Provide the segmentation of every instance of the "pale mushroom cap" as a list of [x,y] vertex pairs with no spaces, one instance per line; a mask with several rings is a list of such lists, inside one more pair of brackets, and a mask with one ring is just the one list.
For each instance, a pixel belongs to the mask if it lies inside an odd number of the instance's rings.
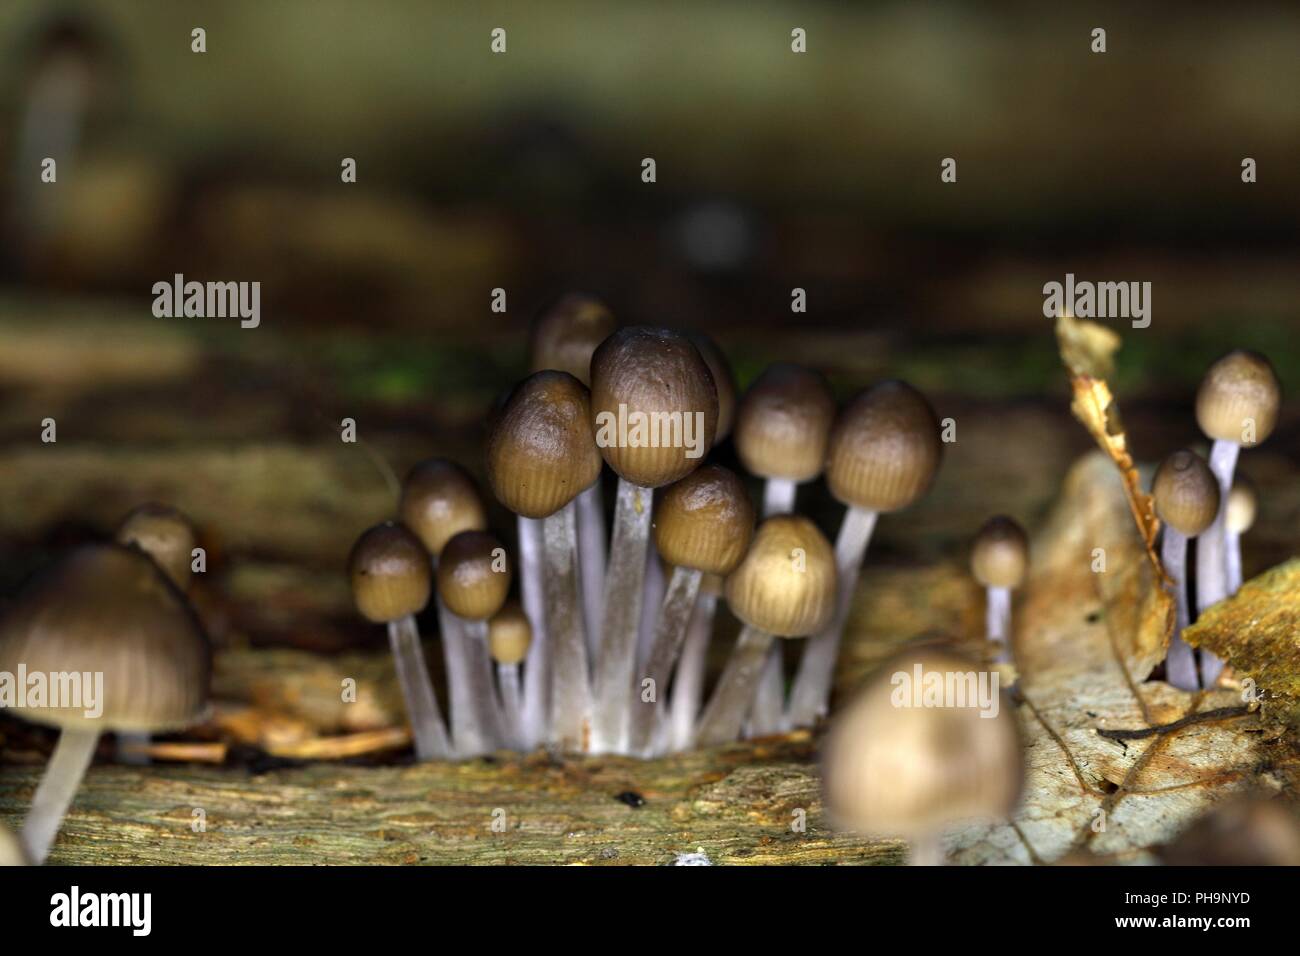
[[0,866],[19,866],[32,865],[23,843],[15,833],[0,823]]
[[1242,534],[1250,530],[1256,520],[1257,512],[1257,494],[1252,484],[1239,475],[1236,481],[1230,490],[1225,514],[1226,528],[1235,534]]
[[920,392],[902,381],[884,381],[860,393],[839,412],[830,437],[826,476],[831,493],[843,503],[876,512],[896,511],[914,502],[930,487],[942,455],[939,424],[929,403]]
[[[632,327],[620,329],[603,342],[593,355],[591,366],[592,422],[600,452],[612,469],[629,483],[654,489],[678,480],[694,470],[714,444],[719,407],[716,387],[708,367],[696,347],[683,335],[668,330]],[[619,426],[620,420],[627,423],[626,435]]]
[[998,515],[986,521],[977,534],[973,545],[971,563],[973,576],[983,587],[1017,588],[1023,583],[1028,563],[1028,538],[1021,526],[1010,517]]
[[496,418],[488,439],[487,466],[488,480],[497,499],[511,511],[529,518],[543,518],[561,509],[599,478],[603,461],[592,431],[589,392],[583,384],[567,372],[541,370],[518,384]]
[[825,466],[830,431],[835,418],[836,405],[828,383],[822,375],[810,369],[787,363],[778,363],[768,367],[745,393],[738,408],[734,442],[738,456],[748,471],[760,477],[805,482],[817,477]]
[[728,469],[714,465],[706,465],[658,493],[653,528],[656,547],[660,555],[668,564],[723,575],[729,574],[744,556],[753,534],[755,518],[754,509],[741,479]]
[[115,536],[119,544],[136,547],[151,557],[181,591],[185,591],[190,583],[192,572],[193,550],[196,544],[196,536],[192,524],[182,513],[172,507],[155,503],[147,503],[131,511],[121,522]]
[[526,614],[518,602],[509,600],[501,610],[490,619],[488,631],[489,651],[494,660],[503,664],[517,664],[525,659],[532,640],[532,628]]
[[737,388],[734,373],[730,363],[725,354],[712,338],[702,333],[688,333],[689,340],[694,344],[707,365],[713,378],[718,398],[718,417],[714,440],[714,445],[721,443],[731,434],[735,419],[737,399]]
[[[102,675],[102,699],[93,707],[30,707],[13,709],[27,720],[63,728],[78,727],[131,732],[158,732],[186,727],[202,719],[206,711],[211,669],[210,644],[187,601],[152,560],[139,551],[111,543],[80,547],[25,589],[0,622],[0,672],[17,673],[21,664],[31,674]],[[86,709],[101,709],[99,716],[87,716]]]
[[[833,725],[824,752],[824,785],[827,809],[839,826],[871,834],[912,837],[939,832],[950,824],[973,818],[1005,818],[1015,809],[1023,783],[1023,755],[1014,709],[1004,697],[998,701],[996,716],[983,717],[977,689],[981,665],[948,653],[923,650],[905,652],[884,665]],[[933,679],[952,684],[954,696],[937,698],[949,706],[912,706],[917,663],[921,665],[922,689]],[[965,707],[955,693],[959,685],[966,691]],[[986,688],[992,689],[992,674],[985,672]]]
[[512,578],[512,568],[501,543],[491,532],[467,531],[456,536],[447,543],[437,567],[438,592],[447,608],[460,617],[470,620],[487,620],[501,610],[507,598]]
[[1196,413],[1199,426],[1208,437],[1249,447],[1264,441],[1274,429],[1280,405],[1280,385],[1270,362],[1263,356],[1250,351],[1238,350],[1225,355],[1210,366],[1201,382],[1196,401]]
[[364,532],[355,543],[348,560],[349,574],[355,604],[363,617],[374,623],[386,623],[419,613],[427,605],[431,590],[431,573],[429,556],[419,539],[405,526],[389,522],[373,527]]
[[1186,537],[1195,537],[1207,529],[1214,521],[1220,505],[1220,493],[1217,480],[1203,459],[1191,450],[1183,449],[1170,454],[1159,466],[1153,481],[1152,490],[1156,512],[1160,519]]
[[802,637],[819,632],[829,623],[834,612],[837,590],[835,559],[830,543],[811,521],[799,515],[777,515],[767,519],[759,525],[749,549],[739,565],[726,579],[725,592],[729,606],[741,621],[762,631],[781,637]]
[[593,352],[617,327],[616,320],[606,305],[597,298],[579,293],[567,293],[539,313],[532,327],[530,347],[532,371],[556,370],[569,373],[584,385],[589,385],[590,363]]
[[403,483],[399,507],[400,520],[421,540],[430,555],[438,556],[449,539],[462,531],[486,529],[487,519],[482,498],[474,481],[462,467],[446,459],[429,459],[414,466]]

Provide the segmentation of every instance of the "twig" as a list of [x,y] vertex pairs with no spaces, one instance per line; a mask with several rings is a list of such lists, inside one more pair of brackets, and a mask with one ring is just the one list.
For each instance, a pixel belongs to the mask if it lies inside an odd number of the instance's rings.
[[1248,704],[1234,707],[1226,707],[1189,715],[1171,723],[1138,729],[1109,729],[1097,728],[1096,733],[1102,737],[1116,741],[1139,739],[1161,734],[1172,733],[1193,724],[1218,720],[1224,720],[1249,715],[1252,711]]

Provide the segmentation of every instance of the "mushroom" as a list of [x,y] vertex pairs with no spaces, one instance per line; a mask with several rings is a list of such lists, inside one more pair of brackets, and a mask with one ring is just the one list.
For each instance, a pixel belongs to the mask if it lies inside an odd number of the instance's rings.
[[[788,362],[770,365],[747,390],[738,408],[734,441],[738,457],[749,472],[765,479],[762,516],[794,512],[797,484],[814,480],[824,468],[829,435],[835,415],[835,401],[825,377],[814,371]],[[781,646],[776,643],[770,650],[751,717],[750,734],[759,736],[781,730],[785,702]]]
[[[399,506],[400,519],[420,539],[431,558],[435,570],[447,541],[465,530],[487,529],[487,519],[483,501],[474,480],[460,465],[445,459],[433,458],[418,463],[411,469],[402,485]],[[469,724],[476,722],[474,712],[479,706],[470,694],[471,672],[491,678],[491,662],[486,649],[481,643],[468,640],[435,590],[434,595],[448,685],[452,742],[464,741]]]
[[[833,725],[823,753],[823,785],[828,813],[836,825],[876,836],[903,836],[911,842],[911,865],[942,865],[945,859],[940,840],[945,827],[972,818],[1008,817],[1016,807],[1023,784],[1023,754],[1017,722],[1005,695],[997,691],[995,671],[984,685],[972,662],[943,651],[928,649],[905,652],[884,665]],[[942,699],[934,705],[931,681]]]
[[737,390],[734,372],[725,354],[713,339],[705,334],[697,332],[687,332],[688,338],[697,349],[708,367],[714,382],[718,399],[718,417],[713,443],[715,447],[723,442],[731,435],[735,419],[737,399]]
[[987,589],[986,624],[986,638],[1002,645],[996,659],[999,663],[1011,661],[1011,591],[1019,587],[1024,580],[1028,559],[1028,538],[1019,524],[1009,517],[1000,515],[989,519],[979,529],[973,545],[971,561],[972,573],[979,584]]
[[811,521],[798,515],[778,515],[765,519],[758,527],[748,552],[726,581],[725,592],[730,607],[744,625],[714,693],[700,719],[696,743],[707,747],[735,740],[752,705],[765,660],[775,637],[799,638],[822,630],[834,615],[837,587],[834,555],[828,541]]
[[1153,852],[1161,864],[1174,866],[1300,866],[1300,823],[1280,798],[1266,796],[1262,793],[1253,793],[1216,804],[1209,812],[1199,818],[1167,845],[1155,848]]
[[[741,562],[753,536],[754,510],[740,478],[731,471],[717,465],[706,465],[665,489],[657,502],[653,530],[658,553],[674,568],[655,626],[653,643],[639,682],[631,689],[640,704],[633,713],[629,752],[639,756],[649,756],[656,734],[667,711],[665,691],[686,635],[704,574],[727,575]],[[652,697],[647,701],[643,691],[646,680],[652,681]]]
[[[444,547],[436,569],[437,590],[447,610],[458,618],[460,632],[466,641],[477,646],[472,659],[488,659],[488,620],[502,609],[508,596],[512,575],[501,542],[492,533],[481,531],[464,531],[451,538]],[[488,668],[470,667],[465,675],[469,705],[467,716],[454,740],[457,753],[462,756],[477,756],[494,750],[503,738],[489,664]]]
[[[589,295],[570,293],[561,296],[538,314],[532,329],[530,346],[532,371],[556,370],[566,372],[589,388],[590,363],[593,352],[618,327],[615,318],[603,301]],[[577,528],[579,539],[579,565],[589,656],[596,653],[601,620],[606,554],[605,522],[602,489],[599,476],[577,496]],[[543,592],[539,562],[525,564],[521,549],[521,581],[540,596]],[[526,533],[533,537],[535,546],[530,551],[540,557],[541,547],[540,528],[532,519],[520,517],[521,536]],[[527,532],[522,531],[526,524],[531,526]]]
[[417,758],[422,761],[447,759],[450,755],[446,728],[441,717],[435,692],[426,665],[415,615],[427,605],[431,589],[430,559],[421,541],[405,526],[389,522],[369,528],[355,542],[348,559],[349,576],[355,604],[360,614],[371,623],[386,624],[395,666],[412,730]]
[[670,746],[673,751],[687,750],[694,740],[696,720],[700,712],[707,666],[707,652],[711,642],[718,598],[725,584],[719,575],[705,574],[702,579],[685,640],[671,686]]
[[510,746],[515,749],[526,749],[523,734],[519,666],[524,659],[532,639],[532,629],[528,619],[519,603],[511,600],[488,622],[488,639],[490,652],[496,664],[505,735]]
[[596,750],[622,751],[628,739],[632,702],[629,694],[636,665],[637,642],[647,561],[653,490],[681,479],[694,470],[713,444],[718,414],[717,391],[706,363],[687,338],[669,330],[634,327],[617,330],[594,352],[591,367],[591,406],[600,454],[619,477],[605,593],[601,641],[594,680],[593,745]]
[[884,381],[861,392],[840,411],[829,439],[826,475],[831,494],[847,507],[835,544],[837,572],[840,584],[838,605],[829,626],[806,643],[790,696],[787,723],[792,726],[809,726],[826,713],[839,643],[847,620],[863,558],[879,513],[899,510],[915,502],[931,485],[942,455],[938,420],[922,393],[902,381]]
[[1257,512],[1257,495],[1254,485],[1242,475],[1238,474],[1230,491],[1225,512],[1225,551],[1228,595],[1234,595],[1240,588],[1243,581],[1240,540],[1241,536],[1253,526]]
[[0,824],[0,867],[32,865],[26,850],[18,836],[2,824]]
[[211,672],[211,647],[190,606],[152,560],[138,552],[112,543],[80,547],[26,589],[0,623],[0,671],[82,676],[103,675],[97,701],[47,700],[45,706],[14,708],[21,717],[58,728],[61,733],[24,825],[23,836],[31,862],[43,863],[103,732],[163,732],[184,728],[204,718]]
[[[543,371],[531,375],[514,389],[494,424],[488,442],[488,480],[498,501],[517,514],[543,523],[546,638],[553,645],[538,667],[549,667],[549,676],[541,677],[550,690],[549,712],[540,708],[544,698],[525,695],[524,729],[530,744],[540,738],[549,715],[551,741],[571,750],[585,751],[590,740],[590,678],[578,569],[578,545],[574,499],[598,479],[603,464],[591,430],[589,393],[579,380],[564,371]],[[526,680],[532,688],[534,659],[530,650]]]
[[1159,466],[1153,480],[1152,490],[1156,512],[1164,525],[1161,559],[1166,573],[1173,583],[1176,606],[1176,625],[1167,654],[1166,668],[1168,683],[1185,690],[1196,690],[1199,685],[1194,651],[1180,636],[1190,622],[1186,561],[1188,539],[1202,535],[1211,525],[1219,509],[1219,488],[1215,478],[1204,461],[1192,451],[1184,449],[1170,454]]

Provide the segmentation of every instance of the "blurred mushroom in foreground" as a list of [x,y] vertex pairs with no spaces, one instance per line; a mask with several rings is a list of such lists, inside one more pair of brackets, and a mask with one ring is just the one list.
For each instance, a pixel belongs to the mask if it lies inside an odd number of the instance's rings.
[[1279,800],[1254,797],[1247,797],[1228,802],[1215,808],[1198,820],[1171,842],[1155,851],[1155,855],[1166,865],[1185,866],[1300,866],[1300,819]]

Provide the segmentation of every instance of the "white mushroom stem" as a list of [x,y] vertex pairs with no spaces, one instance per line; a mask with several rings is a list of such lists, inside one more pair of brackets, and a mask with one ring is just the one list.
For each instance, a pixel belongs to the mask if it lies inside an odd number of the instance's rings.
[[463,620],[462,625],[463,639],[466,645],[466,653],[469,681],[469,703],[473,710],[475,731],[480,734],[486,753],[494,750],[504,742],[504,727],[494,688],[493,666],[488,645],[488,620]]
[[[1211,448],[1209,466],[1218,481],[1220,494],[1218,513],[1210,528],[1198,537],[1197,554],[1197,607],[1198,613],[1229,596],[1228,571],[1226,552],[1226,513],[1240,446],[1234,442],[1216,439]],[[1223,668],[1223,662],[1207,650],[1201,649],[1201,682],[1204,687],[1214,687]]]
[[602,614],[606,555],[605,524],[601,483],[599,478],[577,497],[577,525],[579,540],[579,565],[589,659],[598,652]]
[[542,575],[543,545],[541,520],[519,516],[517,520],[521,595],[523,608],[531,626],[532,637],[525,663],[522,710],[522,731],[526,749],[532,749],[546,738],[551,705],[550,650],[546,626],[545,594]]
[[752,706],[766,657],[775,639],[773,635],[747,625],[742,629],[718,684],[701,718],[697,738],[698,746],[715,746],[731,742],[738,738],[743,720]]
[[1166,680],[1172,685],[1184,690],[1193,691],[1199,688],[1195,655],[1192,648],[1182,639],[1181,634],[1190,621],[1186,572],[1187,537],[1166,524],[1164,528],[1161,556],[1162,565],[1173,584],[1176,608],[1176,626],[1167,652],[1166,663]]
[[793,513],[796,496],[796,484],[793,480],[781,478],[768,478],[764,484],[763,517],[769,517],[773,515]]
[[946,866],[946,856],[942,843],[942,838],[939,830],[929,833],[916,836],[911,840],[908,858],[908,866]]
[[1227,579],[1227,588],[1229,596],[1234,595],[1239,591],[1243,582],[1240,541],[1242,532],[1232,530],[1225,527],[1225,563]]
[[518,663],[497,663],[497,672],[504,726],[504,731],[509,746],[515,749],[524,749],[522,726],[522,705],[519,667]]
[[826,713],[834,675],[834,669],[841,637],[846,624],[861,567],[877,518],[876,512],[850,506],[845,514],[837,536],[835,548],[837,575],[837,605],[835,614],[827,628],[807,641],[791,692],[786,722],[788,726],[810,726]]
[[672,684],[670,748],[674,751],[686,750],[691,746],[694,738],[696,718],[700,711],[707,665],[707,651],[711,641],[718,597],[711,593],[700,593],[697,598],[695,608],[688,626],[688,632]]
[[100,734],[98,730],[82,728],[66,728],[62,732],[35,795],[21,834],[31,862],[38,865],[44,862],[55,839],[62,821],[93,758]]
[[425,661],[415,618],[412,614],[388,623],[390,645],[412,732],[417,758],[422,761],[447,759],[450,755],[447,733]]
[[632,715],[629,753],[636,756],[650,756],[661,718],[667,711],[667,690],[673,666],[684,643],[702,579],[702,571],[676,566],[661,604],[651,648],[637,684],[636,704]]
[[457,756],[474,756],[492,749],[484,738],[471,688],[472,676],[471,646],[464,631],[464,621],[447,609],[440,596],[434,594],[444,657],[449,698],[450,726],[452,749]]
[[1008,587],[987,587],[986,616],[986,635],[988,640],[1001,645],[995,659],[999,664],[1011,661],[1011,642],[1010,631],[1012,607],[1011,592]]
[[[747,735],[751,737],[772,734],[784,729],[785,690],[783,671],[783,657],[779,643],[774,643],[771,649],[761,677]],[[764,483],[763,518],[775,515],[793,513],[795,506],[797,486],[794,480],[768,477]]]
[[613,532],[606,577],[601,645],[596,665],[594,693],[593,749],[599,752],[622,751],[627,740],[632,701],[632,682],[635,669],[653,498],[653,490],[637,486],[620,477],[615,508]]
[[553,640],[550,740],[568,752],[585,752],[591,748],[591,727],[590,678],[578,572],[578,548],[575,506],[570,502],[561,509],[543,520],[547,629]]
[[663,565],[652,537],[647,544],[646,567],[640,618],[638,625],[637,652],[636,658],[638,665],[643,666],[648,661],[656,630],[659,611],[667,591],[667,581]]

